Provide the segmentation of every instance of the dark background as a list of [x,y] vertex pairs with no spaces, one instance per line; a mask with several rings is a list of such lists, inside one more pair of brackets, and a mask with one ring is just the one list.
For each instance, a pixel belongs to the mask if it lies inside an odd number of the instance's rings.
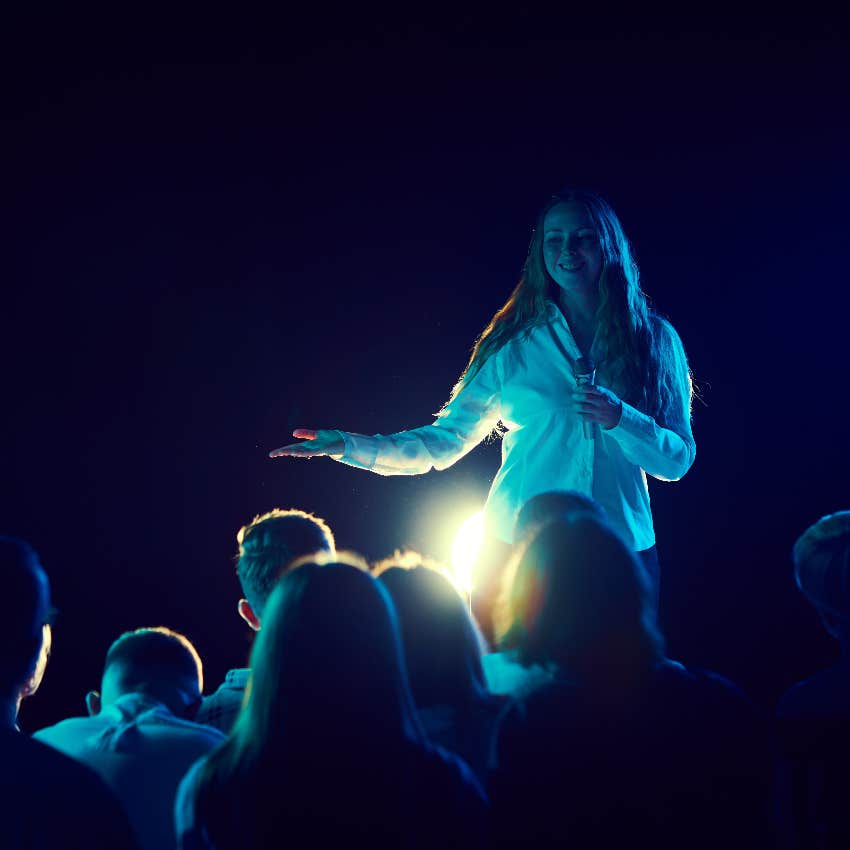
[[614,13],[518,12],[508,21],[471,13],[347,13],[318,7],[313,18],[151,19],[140,10],[111,19],[47,13],[7,20],[3,32],[2,484],[0,530],[30,539],[43,556],[60,610],[53,656],[42,691],[22,711],[27,730],[83,710],[82,694],[97,683],[104,651],[122,629],[164,623],[187,633],[205,658],[208,689],[249,652],[249,634],[236,615],[235,532],[255,514],[277,506],[309,509],[329,520],[340,545],[376,558],[406,544],[444,560],[458,520],[480,507],[498,465],[499,445],[482,446],[450,470],[415,478],[383,478],[330,462],[267,459],[296,425],[385,433],[430,422],[466,362],[472,341],[516,283],[537,210],[551,193],[569,184],[595,188],[611,200],[634,244],[648,295],[680,331],[703,396],[694,409],[697,463],[679,484],[650,483],[663,572],[662,617],[673,656],[731,676],[765,709],[795,680],[833,660],[836,650],[792,585],[789,551],[796,536],[820,515],[848,506],[846,314],[848,302],[848,36],[829,17],[752,23],[626,21]]

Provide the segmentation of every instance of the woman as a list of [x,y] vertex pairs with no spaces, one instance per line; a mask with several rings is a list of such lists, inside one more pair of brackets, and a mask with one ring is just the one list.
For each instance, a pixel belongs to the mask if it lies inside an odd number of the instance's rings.
[[665,657],[664,641],[653,620],[646,576],[634,555],[603,519],[586,512],[546,523],[521,545],[509,566],[496,620],[501,647],[512,652],[521,664],[548,669],[551,679],[510,705],[500,721],[497,737],[497,766],[490,782],[498,840],[508,845],[620,848],[627,845],[661,848],[766,847],[770,761],[763,719],[734,684],[708,671],[687,668]]
[[[692,387],[687,360],[679,337],[669,323],[651,310],[639,284],[639,272],[620,222],[608,203],[593,192],[570,190],[553,197],[540,212],[520,282],[475,343],[470,361],[434,424],[391,435],[366,436],[333,430],[296,429],[292,435],[305,441],[271,451],[271,457],[328,455],[345,463],[383,474],[417,474],[450,466],[503,423],[502,464],[492,484],[485,509],[488,544],[475,578],[479,611],[487,610],[495,573],[507,557],[517,513],[526,500],[546,490],[575,490],[593,497],[657,583],[658,567],[646,474],[662,480],[677,480],[687,472],[696,456],[690,421]],[[579,383],[581,374],[592,376],[594,363],[596,383]]]
[[420,720],[431,740],[462,757],[474,771],[482,785],[486,785],[495,722],[504,700],[489,693],[482,665],[483,639],[461,595],[444,569],[413,552],[395,554],[375,565],[373,572],[389,593],[397,612],[411,689]]
[[216,751],[196,764],[182,781],[176,800],[176,825],[181,848],[278,847],[309,841],[311,846],[343,846],[344,842],[373,847],[431,847],[442,843],[475,844],[484,839],[486,800],[466,764],[430,746],[420,727],[409,691],[393,609],[385,591],[359,562],[319,565],[307,559],[295,563],[271,593],[251,656],[252,679],[247,699],[229,739]]

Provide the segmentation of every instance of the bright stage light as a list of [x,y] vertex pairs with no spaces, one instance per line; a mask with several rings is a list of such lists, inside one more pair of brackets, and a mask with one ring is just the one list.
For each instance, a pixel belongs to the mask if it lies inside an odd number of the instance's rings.
[[462,522],[455,536],[451,551],[451,559],[456,582],[468,593],[472,591],[472,568],[483,541],[484,521],[483,512],[477,512]]

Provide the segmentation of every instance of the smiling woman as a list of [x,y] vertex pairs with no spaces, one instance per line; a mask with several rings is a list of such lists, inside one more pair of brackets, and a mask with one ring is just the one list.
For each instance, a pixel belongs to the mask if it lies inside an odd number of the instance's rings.
[[553,196],[539,214],[521,279],[511,295],[477,339],[469,363],[433,424],[394,434],[369,436],[334,430],[297,429],[292,435],[305,441],[271,451],[271,457],[327,455],[347,464],[385,475],[418,474],[451,466],[499,426],[503,436],[501,466],[492,484],[485,509],[485,541],[474,576],[476,614],[487,633],[492,596],[512,542],[517,513],[527,500],[545,491],[573,490],[591,497],[605,510],[609,521],[631,549],[639,553],[653,581],[657,600],[658,566],[646,474],[662,480],[677,480],[689,470],[696,453],[691,427],[692,382],[683,346],[671,324],[649,309],[630,246],[616,214],[608,203],[594,192],[571,190]]

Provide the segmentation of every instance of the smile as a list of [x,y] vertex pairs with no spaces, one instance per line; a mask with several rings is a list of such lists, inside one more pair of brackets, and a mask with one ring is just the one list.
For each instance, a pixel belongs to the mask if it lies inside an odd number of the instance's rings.
[[582,268],[584,264],[580,263],[576,265],[567,265],[559,262],[558,267],[561,269],[568,272],[575,272]]

